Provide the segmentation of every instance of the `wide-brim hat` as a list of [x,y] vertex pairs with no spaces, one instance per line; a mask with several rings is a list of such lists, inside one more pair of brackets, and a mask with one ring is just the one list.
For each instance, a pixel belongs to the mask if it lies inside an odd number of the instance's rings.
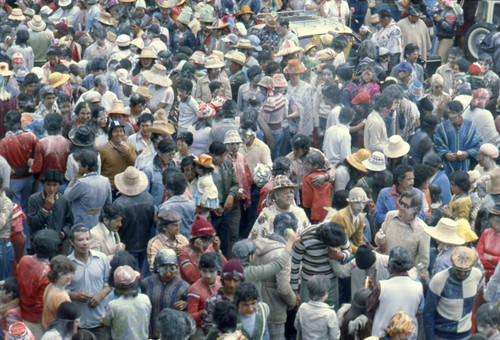
[[151,70],[145,71],[143,73],[144,78],[150,83],[164,87],[167,87],[172,85],[172,81],[170,79],[166,74],[166,69],[163,65],[159,64],[154,64]]
[[107,113],[109,114],[113,114],[130,115],[125,109],[125,107],[123,101],[119,100],[115,100],[112,105],[111,110]]
[[250,6],[246,5],[245,5],[241,7],[239,12],[235,15],[238,16],[240,16],[245,14],[249,14],[253,15],[256,14],[252,11],[251,10]]
[[189,7],[184,7],[181,13],[178,15],[177,20],[179,22],[185,25],[189,25],[189,24],[191,21],[191,16],[193,13],[192,9]]
[[423,230],[436,240],[442,243],[453,245],[461,245],[465,244],[465,240],[457,235],[457,222],[449,218],[444,218],[444,217],[439,220],[438,224],[434,227],[427,227]]
[[194,162],[199,165],[203,167],[208,168],[214,169],[215,167],[212,162],[213,160],[211,156],[206,154],[202,154],[196,159],[194,159]]
[[71,129],[69,132],[68,136],[73,145],[83,147],[90,146],[94,145],[95,141],[95,134],[89,127],[85,126],[79,126],[81,127]]
[[489,194],[500,194],[500,167],[496,167],[490,174],[490,180],[487,185],[487,190]]
[[372,171],[381,171],[386,170],[386,164],[385,157],[383,153],[379,151],[375,151],[369,158],[363,161],[362,162],[366,169]]
[[346,159],[349,164],[355,168],[360,171],[365,172],[367,171],[367,169],[363,163],[363,161],[368,159],[371,155],[370,151],[366,149],[362,148],[363,149],[359,149],[356,153],[348,155]]
[[278,14],[274,12],[273,12],[271,13],[270,13],[265,16],[265,20],[264,20],[266,25],[270,27],[276,27],[278,16]]
[[303,50],[303,49],[295,44],[292,40],[285,40],[280,47],[279,51],[274,55],[277,56],[285,56],[291,54],[304,51]]
[[204,4],[202,8],[198,11],[199,16],[198,20],[201,22],[210,23],[212,23],[217,19],[214,14],[214,10],[213,7],[207,4]]
[[128,166],[125,171],[114,176],[115,185],[119,192],[127,196],[136,196],[143,192],[147,188],[148,184],[148,180],[147,176],[144,172],[139,170],[132,166]]
[[130,36],[126,34],[121,34],[117,37],[116,44],[117,46],[122,47],[126,47],[130,45],[131,41]]
[[284,87],[288,87],[288,84],[284,75],[280,73],[279,73],[272,75],[272,79],[274,86],[275,87],[279,87],[283,88]]
[[319,56],[319,60],[324,62],[325,61],[332,60],[336,58],[337,54],[334,50],[330,48],[326,48],[318,52]]
[[242,140],[238,131],[236,130],[230,130],[226,132],[223,144],[242,143]]
[[251,44],[250,40],[246,39],[240,39],[236,45],[235,46],[236,49],[250,50],[254,50],[257,48]]
[[56,88],[61,85],[68,81],[70,79],[70,75],[61,73],[59,72],[55,72],[51,74],[48,79],[48,85],[49,85],[54,88]]
[[22,13],[28,17],[32,18],[36,13],[35,12],[32,8],[27,8],[23,11],[24,12]]
[[398,135],[394,135],[389,138],[388,143],[388,145],[387,143],[383,150],[384,154],[389,158],[398,158],[402,157],[408,153],[410,149],[410,145],[402,139],[402,137]]
[[306,72],[307,70],[303,63],[298,59],[289,59],[287,65],[284,69],[283,73],[288,74],[301,74]]
[[136,38],[131,41],[131,45],[132,45],[142,50],[144,47],[144,40],[142,38],[138,37],[139,38]]
[[8,17],[9,20],[22,21],[27,17],[25,16],[20,8],[15,8],[13,9],[12,9],[11,13]]
[[283,175],[279,175],[275,177],[275,180],[274,187],[269,193],[270,196],[274,195],[277,191],[281,189],[290,188],[294,190],[298,190],[298,186],[291,181],[288,176]]
[[119,82],[128,86],[133,86],[130,76],[127,70],[122,68],[116,71],[117,79],[118,77]]
[[175,133],[175,128],[172,124],[165,121],[163,121],[155,120],[152,125],[153,126],[146,127],[145,126],[144,131],[161,135],[171,135]]
[[36,15],[27,23],[28,27],[32,29],[34,31],[39,32],[45,30],[46,26],[47,26],[45,22],[43,20],[40,15]]
[[230,25],[228,24],[230,23],[225,23],[220,19],[216,19],[211,26],[207,27],[207,29],[211,29],[214,30],[219,29],[223,29]]
[[254,48],[254,50],[258,52],[262,51],[261,43],[261,39],[255,35],[254,34],[251,34],[246,36],[246,37],[250,42],[250,43]]
[[138,57],[139,59],[146,58],[153,59],[157,59],[157,56],[155,52],[150,47],[146,47],[142,49],[141,53]]
[[225,58],[233,62],[245,67],[249,67],[247,63],[246,62],[246,57],[244,53],[238,51],[231,54],[227,54],[226,53]]
[[476,250],[465,246],[457,246],[454,250],[452,254],[452,262],[453,266],[459,269],[465,270],[469,270],[476,264],[477,258]]
[[59,4],[60,8],[62,5],[62,7],[69,6],[72,2],[72,0],[61,0],[60,2],[59,0]]
[[227,65],[222,61],[221,61],[219,57],[215,55],[211,54],[213,55],[208,56],[205,61],[205,68],[208,69],[212,69],[225,67]]
[[176,4],[174,2],[167,0],[161,0],[157,1],[157,3],[160,8],[166,9],[170,9],[174,8]]
[[150,92],[148,87],[142,86],[140,86],[136,88],[135,93],[142,95],[146,100],[153,98],[153,96]]
[[221,38],[222,41],[226,43],[230,43],[234,45],[237,45],[239,40],[238,36],[236,34],[232,33],[231,33]]
[[101,12],[100,16],[96,18],[97,21],[104,25],[111,26],[115,25],[114,24],[112,16],[107,12]]
[[365,190],[359,187],[355,187],[350,190],[349,193],[347,200],[348,203],[365,203],[369,201],[369,200],[365,191]]
[[304,52],[306,53],[312,49],[313,48],[317,48],[317,45],[313,44],[314,43],[311,43],[307,44],[304,48]]

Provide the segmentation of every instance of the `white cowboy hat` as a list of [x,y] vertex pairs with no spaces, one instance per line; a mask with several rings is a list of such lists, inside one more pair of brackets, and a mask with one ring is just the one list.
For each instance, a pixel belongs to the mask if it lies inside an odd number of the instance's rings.
[[465,240],[457,235],[457,222],[451,219],[447,218],[441,218],[438,223],[435,227],[427,227],[423,230],[436,240],[442,243],[454,245],[461,245],[465,244]]
[[117,174],[114,178],[116,187],[123,195],[130,196],[136,196],[143,192],[147,188],[148,184],[148,180],[146,174],[132,166],[129,166],[124,172]]
[[398,135],[394,135],[389,138],[388,143],[384,148],[383,151],[385,155],[389,158],[397,158],[402,157],[408,153],[410,149],[410,145],[402,139],[402,137]]

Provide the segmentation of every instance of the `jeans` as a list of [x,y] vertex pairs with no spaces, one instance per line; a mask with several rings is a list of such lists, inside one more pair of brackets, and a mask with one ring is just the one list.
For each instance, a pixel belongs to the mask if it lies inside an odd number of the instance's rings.
[[283,127],[283,140],[281,146],[281,155],[285,155],[289,154],[292,150],[291,146],[290,141],[292,137],[289,127],[285,127],[284,129]]
[[284,137],[284,133],[283,128],[280,128],[276,130],[271,130],[272,136],[273,134],[274,143],[274,147],[271,151],[271,156],[273,161],[278,157],[281,155],[281,146],[283,142]]
[[14,258],[14,249],[10,240],[11,239],[2,239],[0,242],[0,281],[4,280],[11,276],[11,271]]

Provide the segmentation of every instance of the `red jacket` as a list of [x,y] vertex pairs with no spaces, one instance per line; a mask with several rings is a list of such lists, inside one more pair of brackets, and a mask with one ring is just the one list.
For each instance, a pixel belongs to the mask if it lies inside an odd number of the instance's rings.
[[[201,278],[200,270],[198,268],[199,261],[193,257],[194,253],[189,247],[184,246],[178,256],[178,259],[181,277],[182,279],[191,285]],[[206,249],[205,253],[215,253],[215,251],[212,244]],[[226,259],[222,254],[222,258],[223,266],[226,262]]]
[[188,312],[193,318],[196,322],[197,327],[201,327],[202,317],[201,319],[200,313],[204,308],[206,300],[221,287],[221,281],[218,275],[214,286],[210,287],[203,283],[201,279],[197,280],[191,287],[188,292],[187,296],[188,306]]
[[[35,147],[39,139],[31,132],[21,132],[21,133],[4,137],[0,143],[0,155],[5,158],[13,170],[19,168],[23,168],[27,167],[27,162],[29,158],[33,157]],[[13,173],[10,178],[23,178],[28,176],[26,175],[17,177]]]
[[[481,235],[476,248],[477,252],[486,272],[486,278],[489,278],[494,272],[497,265],[500,260],[500,233],[496,233],[492,228],[485,230]],[[484,252],[492,256],[492,261],[489,261],[484,258]]]
[[22,257],[17,267],[17,276],[19,284],[20,302],[22,316],[23,320],[34,323],[37,323],[41,321],[43,306],[43,297],[45,289],[50,282],[47,277],[50,267],[49,263],[39,259],[37,257],[27,255]]
[[42,173],[48,169],[58,169],[64,174],[66,170],[66,164],[68,155],[70,148],[70,141],[60,135],[50,135],[40,140],[36,145],[33,163],[31,168],[33,173]]
[[317,175],[321,175],[326,173],[326,169],[318,169],[309,174],[305,174],[302,180],[302,204],[304,208],[311,208],[311,221],[317,222],[321,221],[326,217],[327,211],[322,208],[326,206],[329,207],[331,206],[331,195],[332,185],[330,181],[325,181],[320,187],[316,187],[312,185],[312,179]]

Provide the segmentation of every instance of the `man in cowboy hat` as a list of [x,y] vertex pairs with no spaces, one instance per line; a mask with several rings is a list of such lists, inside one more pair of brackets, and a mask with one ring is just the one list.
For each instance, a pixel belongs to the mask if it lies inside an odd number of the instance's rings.
[[123,218],[123,224],[119,231],[122,241],[126,246],[127,251],[135,257],[138,262],[138,268],[142,270],[145,263],[147,246],[151,230],[154,220],[155,207],[152,195],[146,190],[149,184],[146,174],[130,165],[124,172],[115,175],[115,186],[121,195],[112,203],[124,211]]
[[230,60],[229,69],[231,73],[229,79],[231,86],[232,94],[232,98],[238,98],[238,93],[240,86],[246,83],[247,81],[246,77],[242,69],[245,66],[249,67],[246,63],[246,57],[243,53],[238,51],[231,54],[226,54],[225,57],[228,60]]
[[32,20],[28,22],[29,33],[30,37],[28,41],[28,45],[32,47],[34,55],[34,67],[41,67],[45,64],[46,60],[46,53],[48,49],[53,43],[53,35],[51,31],[47,29],[47,25],[39,15],[35,15]]
[[275,29],[276,27],[276,23],[278,16],[277,12],[268,13],[265,17],[265,27],[261,29],[257,30],[251,29],[249,33],[256,35],[260,39],[261,43],[261,47],[264,49],[268,49],[272,51],[276,49],[279,45],[280,37],[278,33]]

